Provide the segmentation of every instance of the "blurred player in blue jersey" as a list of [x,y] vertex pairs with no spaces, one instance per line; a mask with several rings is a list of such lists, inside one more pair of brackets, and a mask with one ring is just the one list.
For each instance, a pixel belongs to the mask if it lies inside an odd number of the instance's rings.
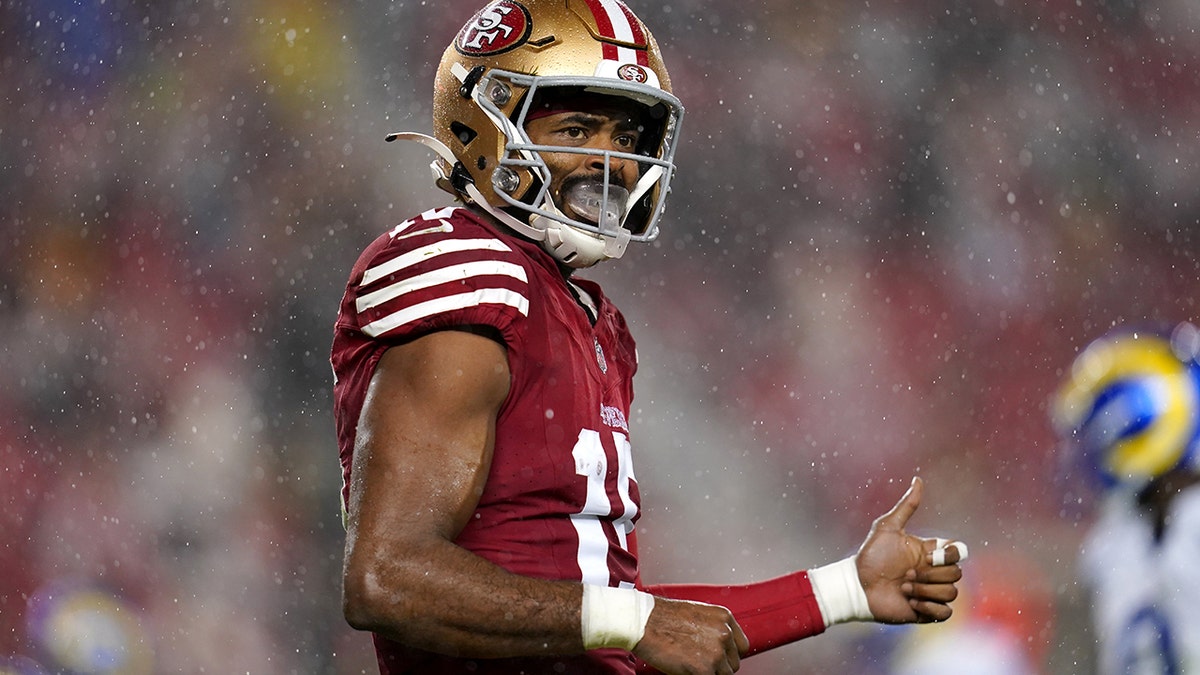
[[1074,475],[1088,477],[1101,496],[1096,521],[1086,538],[1080,556],[1081,571],[1091,593],[1098,661],[1102,673],[1200,673],[1200,584],[1196,583],[1200,562],[1200,497],[1197,446],[1200,439],[1200,330],[1188,322],[1167,330],[1118,329],[1097,339],[1077,357],[1053,402],[1052,421],[1066,448],[1065,457]]

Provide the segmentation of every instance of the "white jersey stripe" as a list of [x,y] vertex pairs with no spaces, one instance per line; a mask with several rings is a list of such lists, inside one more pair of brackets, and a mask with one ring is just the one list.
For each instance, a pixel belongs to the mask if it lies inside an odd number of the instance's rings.
[[496,288],[487,288],[465,293],[437,298],[410,306],[383,317],[364,326],[362,331],[370,337],[377,337],[400,326],[438,314],[483,304],[497,304],[511,306],[524,315],[528,315],[529,301],[526,296],[508,289]]
[[443,254],[473,250],[512,251],[507,245],[497,239],[449,239],[415,249],[382,264],[365,271],[361,285],[367,285],[405,268]]
[[356,301],[356,308],[359,313],[400,297],[407,293],[454,281],[459,281],[473,277],[492,276],[508,276],[527,283],[526,271],[522,266],[508,262],[492,260],[479,260],[437,269],[409,278],[402,279],[396,283],[360,297]]

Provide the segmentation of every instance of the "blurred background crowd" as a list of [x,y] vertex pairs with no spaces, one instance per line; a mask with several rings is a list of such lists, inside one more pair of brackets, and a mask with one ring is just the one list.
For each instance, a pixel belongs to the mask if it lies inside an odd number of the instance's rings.
[[[835,560],[853,551],[874,519],[920,474],[928,490],[911,530],[966,539],[972,555],[954,620],[933,628],[844,627],[744,663],[744,673],[907,673],[970,656],[968,672],[1082,673],[1091,667],[1073,559],[1089,513],[1086,496],[1065,492],[1045,404],[1077,350],[1115,324],[1197,319],[1200,290],[1200,6],[1191,0],[875,0],[825,1],[629,0],[657,36],[686,113],[674,192],[660,239],[584,276],[602,281],[631,321],[642,355],[632,427],[646,516],[640,523],[647,581],[746,581]],[[351,263],[375,234],[446,199],[430,183],[427,150],[382,143],[390,130],[428,131],[433,72],[444,48],[478,3],[284,1],[0,0],[0,672],[374,673],[370,638],[346,628],[340,614],[341,523],[328,356],[334,318]]]

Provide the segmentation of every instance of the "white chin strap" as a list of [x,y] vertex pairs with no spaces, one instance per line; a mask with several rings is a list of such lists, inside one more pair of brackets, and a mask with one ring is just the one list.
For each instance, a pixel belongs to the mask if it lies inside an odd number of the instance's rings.
[[544,233],[545,238],[541,240],[541,246],[556,259],[571,268],[583,268],[592,266],[604,260],[620,258],[624,254],[631,237],[629,230],[620,227],[615,236],[603,236],[582,231],[550,218],[535,214],[531,218],[531,222]]
[[[603,236],[579,230],[551,218],[534,214],[527,223],[490,204],[473,183],[466,183],[465,190],[470,200],[501,222],[521,234],[539,243],[550,255],[563,264],[572,268],[583,268],[592,266],[604,260],[620,258],[624,254],[631,237],[631,231],[621,227],[613,236]],[[414,141],[426,146],[452,166],[458,161],[449,148],[436,138],[416,132],[398,132],[387,135],[387,141],[402,140]],[[449,180],[440,164],[435,161],[431,165],[435,180]],[[555,213],[561,213],[551,203],[547,209]]]

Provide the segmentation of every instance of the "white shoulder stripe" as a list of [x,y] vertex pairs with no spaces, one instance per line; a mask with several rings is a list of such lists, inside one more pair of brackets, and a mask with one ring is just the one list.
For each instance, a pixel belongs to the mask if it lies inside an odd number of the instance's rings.
[[376,337],[393,329],[437,314],[483,304],[499,304],[514,307],[523,315],[528,315],[529,301],[525,296],[507,289],[492,288],[477,290],[473,292],[438,298],[408,307],[377,320],[363,327],[363,332],[372,337]]
[[[444,231],[453,231],[452,225],[444,220],[452,217],[455,211],[462,207],[446,207],[438,209],[431,209],[423,213],[419,216],[405,221],[396,226],[389,234],[394,238],[399,236],[419,221],[440,222],[442,227],[449,228]],[[409,233],[405,236],[409,236],[414,233]]]
[[442,254],[473,250],[512,251],[507,245],[496,239],[449,239],[431,244],[415,249],[382,264],[365,271],[361,284],[366,285],[410,266]]
[[458,281],[474,277],[491,276],[505,276],[514,278],[527,283],[526,270],[521,266],[513,263],[495,260],[480,260],[449,266],[404,279],[378,290],[360,297],[356,301],[356,308],[359,313],[402,296],[407,293],[454,281]]

